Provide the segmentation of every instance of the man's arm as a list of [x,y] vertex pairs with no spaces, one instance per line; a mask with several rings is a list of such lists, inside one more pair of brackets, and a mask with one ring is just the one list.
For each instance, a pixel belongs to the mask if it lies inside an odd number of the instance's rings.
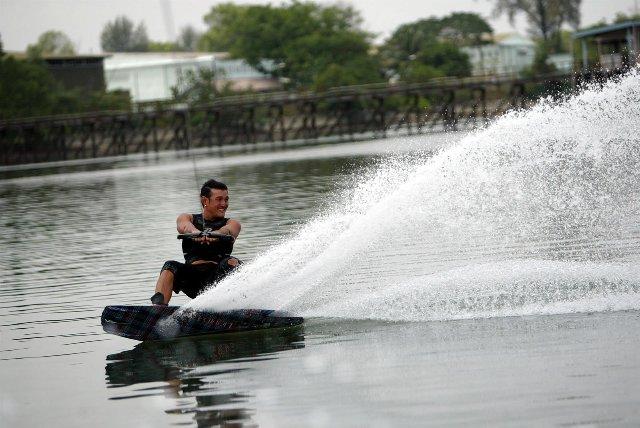
[[[182,234],[191,233],[197,233],[202,232],[193,225],[193,218],[191,214],[185,213],[179,215],[176,221],[178,233]],[[226,223],[228,224],[215,231],[222,234],[230,235],[237,239],[242,227],[238,221],[231,219]],[[218,240],[214,237],[203,238],[197,238],[194,240],[208,242]]]
[[241,226],[239,222],[235,220],[231,219],[230,219],[225,226],[224,226],[217,230],[217,232],[233,236],[235,240],[236,237],[237,238],[241,230]]
[[178,216],[176,221],[177,225],[177,229],[178,233],[182,234],[191,233],[199,233],[200,231],[192,223],[193,219],[192,215],[187,213],[183,213]]

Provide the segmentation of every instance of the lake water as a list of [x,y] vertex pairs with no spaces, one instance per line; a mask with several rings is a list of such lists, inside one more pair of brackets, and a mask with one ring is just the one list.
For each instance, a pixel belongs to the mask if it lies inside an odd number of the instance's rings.
[[[557,104],[544,104],[530,111],[507,115],[485,130],[470,135],[444,134],[310,147],[265,147],[259,151],[151,156],[0,171],[0,425],[5,426],[319,426],[637,426],[640,422],[640,119],[640,78],[635,73],[623,80]],[[307,317],[303,328],[141,343],[103,333],[98,317],[107,304],[147,304],[163,261],[182,258],[175,230],[176,214],[198,211],[198,186],[212,176],[230,185],[230,215],[244,225],[233,254],[246,261],[241,271],[193,301],[179,294],[171,303],[207,308],[260,307],[281,309]]]

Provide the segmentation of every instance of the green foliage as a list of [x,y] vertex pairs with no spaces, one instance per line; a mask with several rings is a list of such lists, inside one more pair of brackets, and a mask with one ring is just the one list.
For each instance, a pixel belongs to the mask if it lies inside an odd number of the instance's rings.
[[584,27],[580,28],[580,31],[588,30],[592,29],[601,28],[609,25],[611,25],[607,23],[606,19],[603,18],[595,23],[586,27]]
[[440,38],[444,40],[452,43],[458,46],[473,46],[487,43],[485,36],[490,36],[493,32],[493,28],[481,17],[478,14],[465,12],[455,12],[450,15],[440,20],[441,29],[439,33]]
[[362,56],[341,64],[332,63],[327,67],[320,71],[315,77],[312,89],[319,91],[324,91],[333,87],[358,85],[365,83],[381,82],[381,77],[378,70],[379,64],[377,60],[369,57]]
[[434,67],[446,76],[465,77],[471,75],[471,66],[468,55],[462,52],[454,45],[450,43],[439,43],[432,46],[428,49],[422,50],[416,55],[416,62]]
[[533,63],[529,68],[525,69],[522,73],[524,77],[532,77],[554,73],[557,69],[554,64],[549,62],[549,53],[551,49],[547,46],[552,42],[545,42],[544,40],[540,40],[537,44]]
[[198,43],[201,35],[191,26],[187,26],[182,29],[180,34],[175,42],[169,42],[149,41],[147,45],[146,51],[153,52],[190,52],[198,50]]
[[40,35],[36,43],[28,46],[27,49],[27,54],[29,58],[38,58],[44,55],[73,55],[76,53],[73,44],[66,34],[60,31],[50,30]]
[[561,30],[557,35],[560,41],[556,43],[556,53],[568,53],[572,52],[573,32],[565,30]]
[[162,42],[150,41],[146,49],[150,52],[172,52],[181,51],[177,44],[172,42]]
[[131,103],[128,93],[116,92],[109,93],[97,92],[87,92],[79,89],[73,90],[65,90],[54,79],[41,62],[32,60],[17,60],[12,57],[2,56],[0,60],[0,120],[15,118],[107,110],[130,110]]
[[142,22],[135,26],[134,23],[125,16],[117,16],[113,22],[108,22],[104,27],[101,33],[101,46],[104,52],[143,52],[148,50],[149,45],[149,41],[144,24]]
[[[323,6],[312,3],[293,2],[276,7],[269,5],[236,5],[229,3],[216,5],[204,19],[210,28],[201,38],[200,48],[211,51],[228,51],[232,56],[245,59],[251,65],[274,76],[287,78],[294,87],[325,86],[336,79],[338,69],[347,71],[351,76],[341,80],[350,81],[355,74],[366,80],[358,83],[368,83],[382,80],[376,59],[368,54],[371,49],[371,35],[359,29],[361,18],[353,8],[342,5]],[[274,67],[265,70],[263,60],[270,60]],[[359,66],[366,65],[371,70],[354,70]]]
[[195,30],[192,26],[185,26],[181,31],[176,42],[176,46],[178,50],[183,51],[191,52],[197,50],[201,36],[201,34]]
[[191,105],[204,104],[210,103],[221,97],[232,95],[233,93],[229,82],[222,82],[223,74],[221,71],[207,68],[200,68],[196,70],[189,70],[184,74],[179,77],[177,86],[171,88],[173,100],[177,102],[183,102]]
[[[229,3],[223,3],[212,8],[210,12],[204,18],[205,23],[209,25],[209,30],[203,34],[199,42],[199,49],[206,51],[219,52],[230,52],[234,43],[235,34],[230,31],[232,29],[239,31],[244,30],[242,24],[250,8],[255,8],[256,12],[262,10],[255,6],[246,6],[242,7]],[[247,37],[243,35],[237,35],[240,37]],[[244,26],[249,28],[249,25]]]
[[492,27],[478,15],[471,13],[454,13],[441,19],[433,17],[402,25],[394,32],[381,48],[381,54],[384,63],[391,73],[398,75],[403,81],[412,82],[419,82],[438,77],[451,76],[464,77],[470,75],[471,67],[468,56],[459,50],[457,46],[466,46],[484,43],[484,38],[492,33]]
[[55,95],[51,89],[56,87],[56,83],[48,71],[41,65],[32,61],[17,60],[12,57],[0,57],[0,119],[52,114],[55,103]]
[[126,111],[131,109],[131,99],[128,91],[121,91],[103,92],[97,91],[91,92],[87,92],[81,89],[74,89],[70,90],[61,90],[55,94],[55,114],[74,113],[82,113],[104,111]]
[[617,13],[614,19],[613,24],[622,23],[632,21],[640,21],[640,13],[632,14],[628,15],[624,13],[620,12],[618,13]]
[[381,49],[381,54],[385,61],[385,65],[396,70],[401,68],[402,64],[409,60],[419,52],[428,48],[433,45],[438,43],[438,35],[442,27],[439,19],[433,17],[406,24],[404,24],[397,28],[388,40],[384,44]]
[[492,28],[482,17],[473,13],[457,12],[440,19],[433,17],[419,20],[408,24],[404,24],[397,28],[381,49],[388,63],[397,65],[405,61],[411,56],[441,42],[449,42],[457,46],[471,46],[486,43],[486,38],[494,32]]
[[436,78],[443,77],[446,75],[434,66],[428,65],[418,62],[410,62],[402,64],[400,74],[402,81],[409,83],[420,83]]
[[[358,76],[363,80],[354,83],[371,83],[381,80],[378,65],[373,58],[368,56],[369,43],[358,34],[350,32],[337,32],[325,36],[319,33],[310,34],[291,41],[286,47],[284,52],[286,65],[284,71],[291,78],[295,79],[298,84],[306,87],[320,84],[316,80],[332,65],[334,70],[339,69],[346,71],[353,77]],[[325,86],[328,81],[326,75],[322,77]],[[351,81],[351,77],[345,77],[344,82]],[[357,70],[360,66],[363,70]]]
[[618,12],[614,18],[612,23],[607,22],[604,18],[593,24],[586,27],[580,28],[580,31],[584,31],[594,29],[605,27],[609,25],[627,22],[632,21],[640,21],[640,14],[632,14],[628,15],[622,12]]

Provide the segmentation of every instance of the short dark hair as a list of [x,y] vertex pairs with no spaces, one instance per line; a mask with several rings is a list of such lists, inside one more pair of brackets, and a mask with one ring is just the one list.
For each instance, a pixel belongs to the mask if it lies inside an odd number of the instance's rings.
[[201,189],[200,195],[208,198],[212,195],[211,194],[212,189],[224,190],[228,190],[228,188],[225,184],[214,179],[208,179],[203,185]]

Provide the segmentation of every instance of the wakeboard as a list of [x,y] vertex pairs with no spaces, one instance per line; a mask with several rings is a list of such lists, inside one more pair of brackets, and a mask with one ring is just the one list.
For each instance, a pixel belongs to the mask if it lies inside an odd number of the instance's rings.
[[140,341],[164,339],[170,339],[178,337],[211,334],[217,334],[296,326],[302,324],[304,320],[302,317],[294,317],[279,311],[260,309],[243,309],[222,311],[218,312],[202,310],[193,310],[189,309],[178,311],[179,306],[132,306],[121,305],[117,306],[105,306],[101,318],[102,326],[105,332]]

